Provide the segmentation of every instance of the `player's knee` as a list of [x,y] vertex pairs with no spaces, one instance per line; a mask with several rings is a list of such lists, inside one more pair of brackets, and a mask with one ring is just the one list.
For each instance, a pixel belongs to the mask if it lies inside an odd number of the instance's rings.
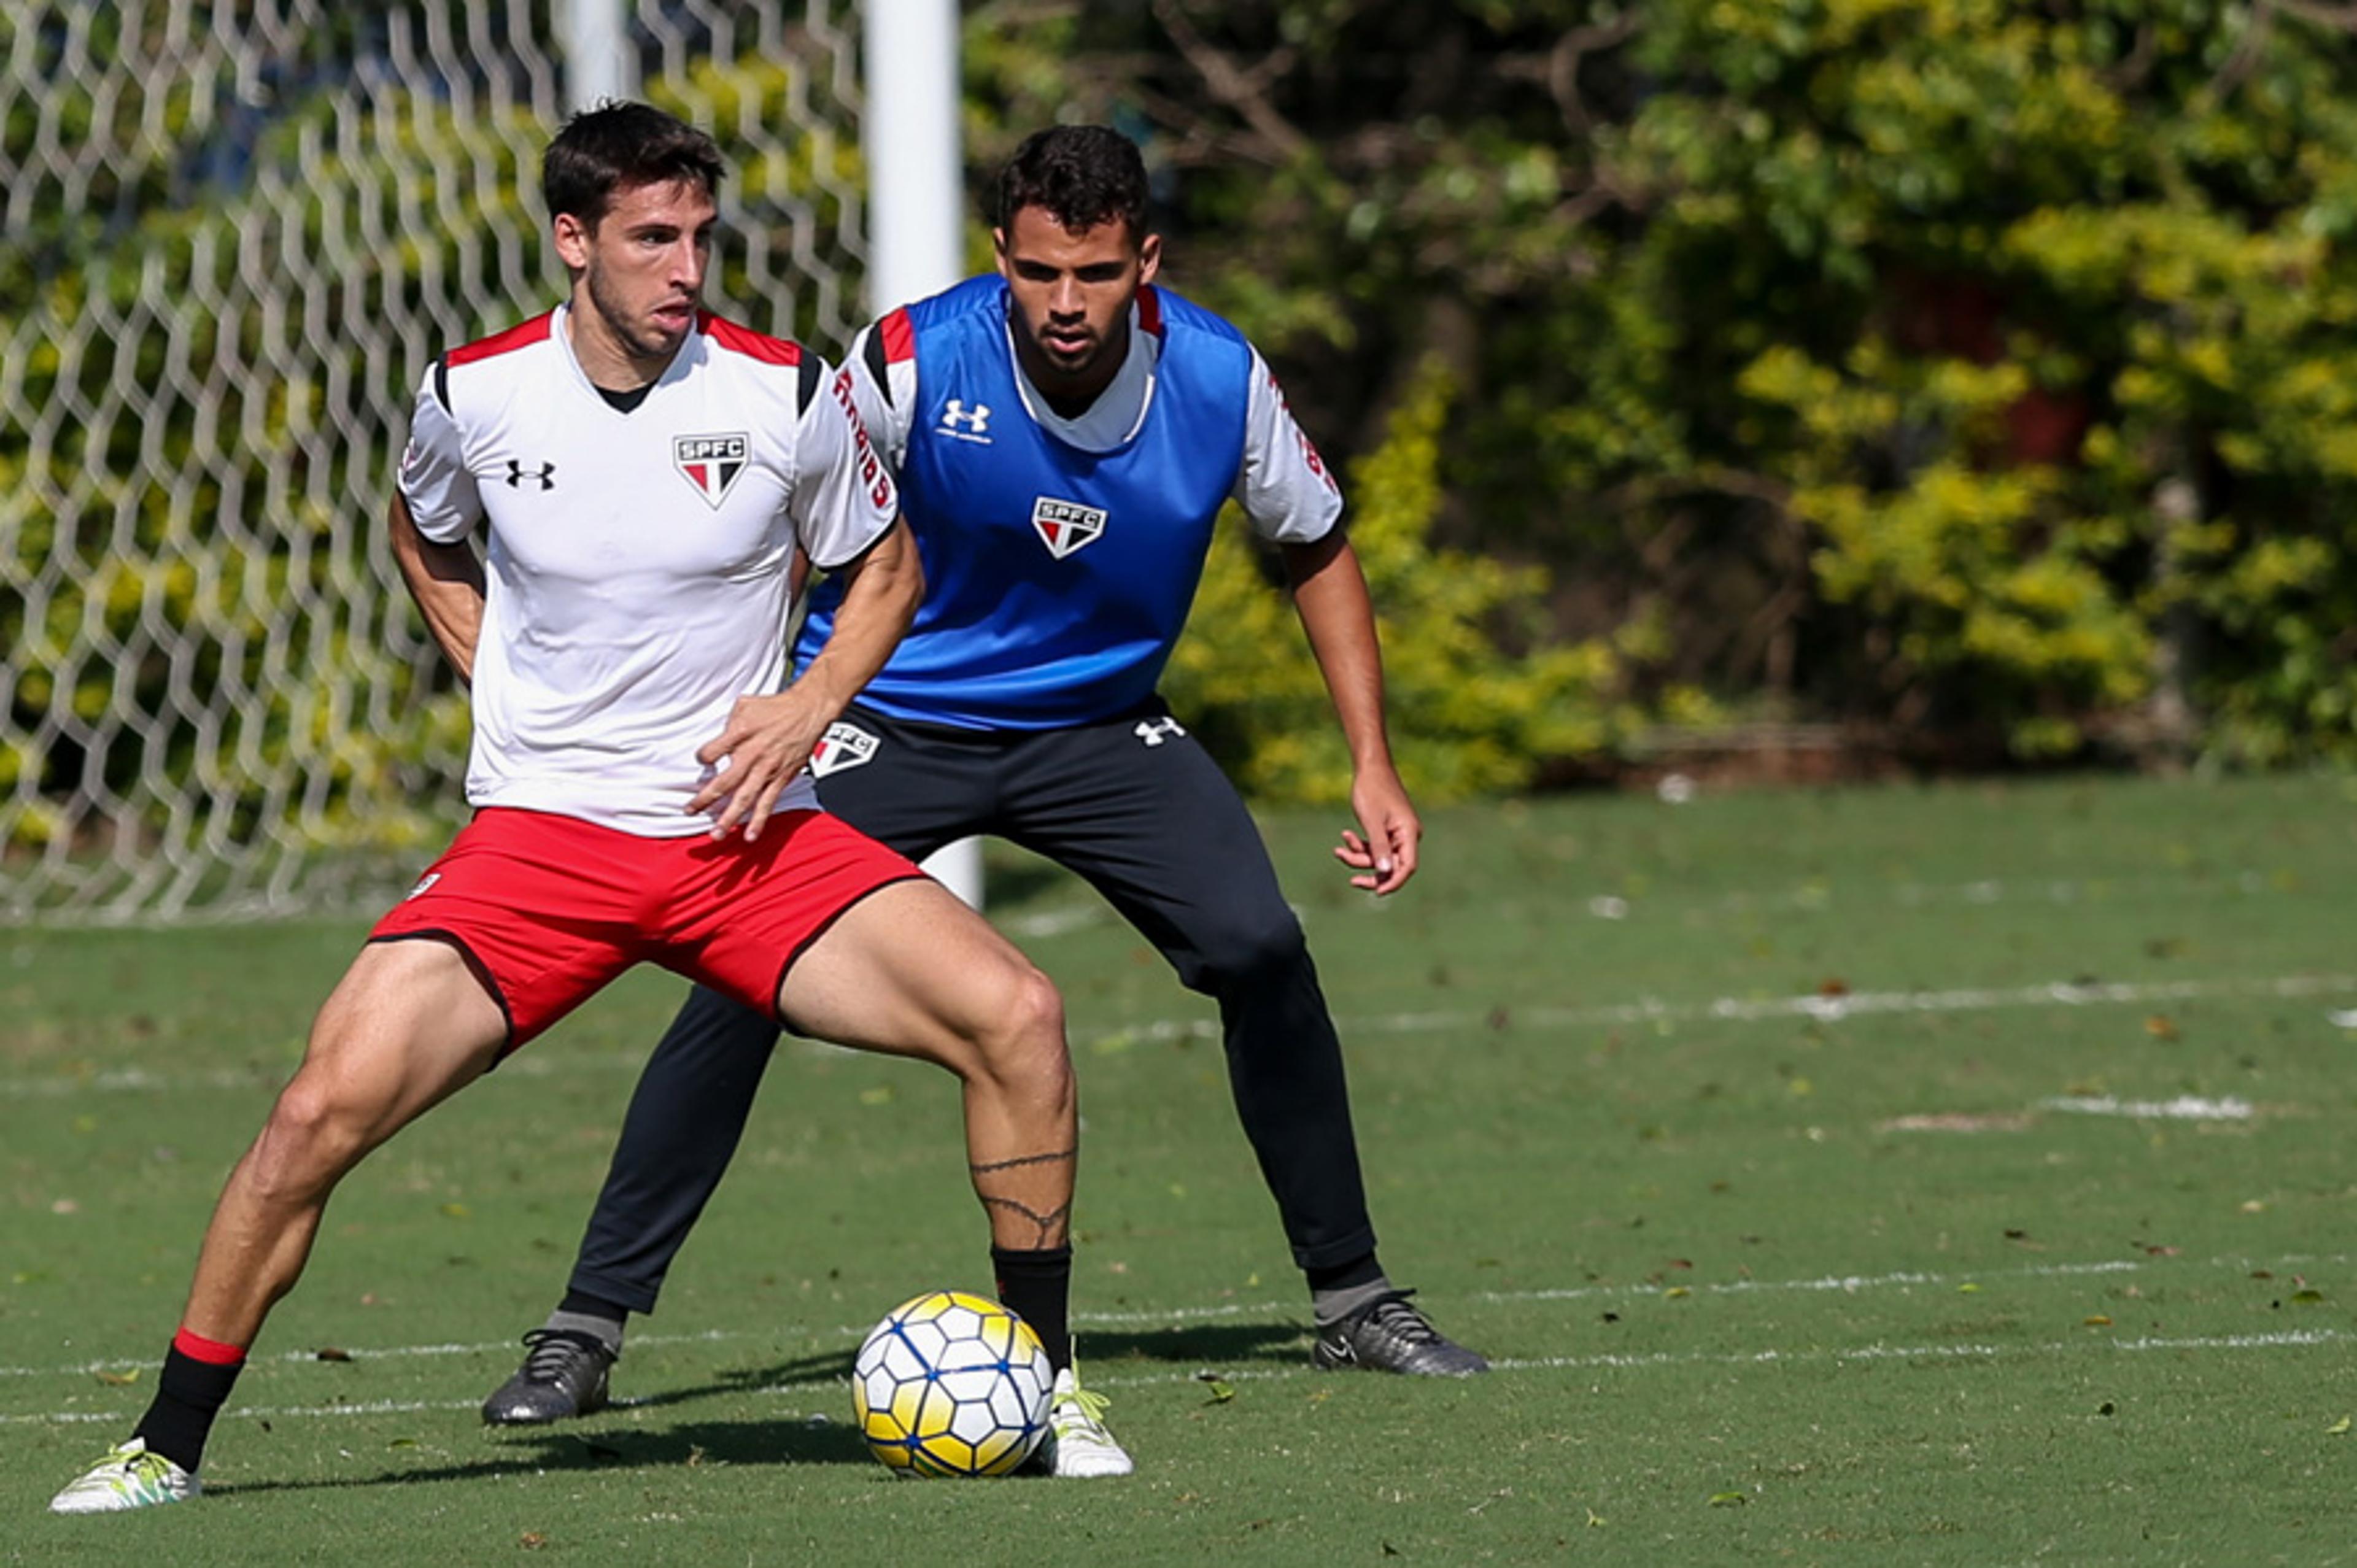
[[1036,1066],[1062,1063],[1066,1056],[1064,1008],[1060,990],[1042,972],[1026,963],[1013,983],[1006,1024],[1010,1046],[1026,1062]]
[[313,1075],[299,1074],[276,1101],[248,1164],[251,1179],[267,1195],[294,1200],[313,1197],[324,1192],[357,1159],[363,1147],[365,1123],[337,1093]]
[[1290,910],[1281,907],[1261,918],[1234,921],[1205,945],[1200,976],[1189,981],[1196,988],[1217,995],[1281,981],[1308,962],[1306,937]]
[[1007,977],[1004,997],[981,1045],[990,1076],[1009,1087],[1020,1087],[1032,1096],[1056,1097],[1069,1092],[1071,1073],[1061,994],[1052,982],[1037,968],[1025,962]]

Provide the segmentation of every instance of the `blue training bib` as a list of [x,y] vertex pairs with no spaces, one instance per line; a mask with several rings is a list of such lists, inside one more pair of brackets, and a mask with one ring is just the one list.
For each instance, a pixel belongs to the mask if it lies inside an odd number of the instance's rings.
[[[1139,430],[1117,450],[1096,454],[1070,446],[1044,430],[1025,408],[1006,325],[1006,287],[996,275],[974,278],[907,310],[913,331],[919,401],[899,478],[903,509],[920,547],[927,592],[910,631],[859,701],[900,719],[973,728],[1034,730],[1082,725],[1115,715],[1149,699],[1188,617],[1219,512],[1240,475],[1249,401],[1251,350],[1242,334],[1220,317],[1154,287],[1140,291],[1137,328],[1161,338],[1154,392]],[[841,585],[821,584],[796,648],[797,664],[809,660],[831,632]]]

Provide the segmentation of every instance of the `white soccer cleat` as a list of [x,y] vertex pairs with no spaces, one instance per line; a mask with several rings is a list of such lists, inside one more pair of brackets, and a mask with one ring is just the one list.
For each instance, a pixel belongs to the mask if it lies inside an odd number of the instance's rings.
[[160,1455],[148,1452],[143,1438],[135,1437],[113,1450],[54,1498],[49,1506],[52,1513],[79,1514],[124,1511],[193,1499],[202,1492],[198,1477]]
[[1106,1428],[1103,1418],[1109,1402],[1106,1397],[1080,1387],[1075,1371],[1069,1367],[1057,1373],[1049,1410],[1049,1432],[1039,1456],[1050,1477],[1091,1479],[1132,1474],[1134,1462]]

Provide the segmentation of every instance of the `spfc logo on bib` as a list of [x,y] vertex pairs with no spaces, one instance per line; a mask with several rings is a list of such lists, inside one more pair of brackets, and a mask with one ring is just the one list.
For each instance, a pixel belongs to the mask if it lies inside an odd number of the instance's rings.
[[741,433],[677,436],[673,442],[675,467],[712,508],[717,510],[749,463],[749,436]]
[[830,726],[811,755],[808,767],[813,778],[823,778],[835,772],[862,765],[872,759],[879,744],[877,736],[845,722],[836,722]]
[[1103,535],[1109,516],[1105,510],[1064,500],[1039,498],[1032,517],[1033,526],[1053,556],[1062,560]]

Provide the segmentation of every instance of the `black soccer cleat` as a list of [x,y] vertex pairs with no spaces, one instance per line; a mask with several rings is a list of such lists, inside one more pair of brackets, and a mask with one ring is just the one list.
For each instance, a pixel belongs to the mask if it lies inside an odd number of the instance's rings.
[[543,1327],[522,1336],[529,1351],[520,1369],[488,1399],[481,1410],[485,1423],[494,1425],[544,1424],[591,1413],[608,1404],[608,1371],[619,1353],[591,1334]]
[[1318,1330],[1313,1350],[1313,1363],[1322,1369],[1362,1369],[1412,1375],[1464,1377],[1489,1371],[1490,1364],[1483,1356],[1444,1337],[1408,1299],[1413,1292],[1400,1291],[1382,1297],[1341,1323]]

